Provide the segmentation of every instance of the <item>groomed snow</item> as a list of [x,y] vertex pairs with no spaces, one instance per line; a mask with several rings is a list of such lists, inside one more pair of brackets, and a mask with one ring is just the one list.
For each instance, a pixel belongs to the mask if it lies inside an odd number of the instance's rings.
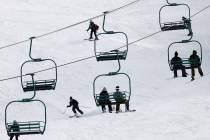
[[[193,39],[199,41],[203,47],[203,57],[202,68],[205,76],[201,78],[196,70],[196,81],[190,82],[190,76],[191,72],[188,70],[188,77],[184,78],[180,77],[173,80],[173,72],[170,71],[167,61],[167,53],[168,45],[173,42],[188,38],[186,30],[182,31],[161,32],[151,37],[130,45],[128,55],[126,60],[121,62],[121,72],[125,72],[131,77],[132,91],[130,103],[130,108],[138,111],[130,113],[101,113],[101,108],[96,107],[93,97],[92,82],[97,75],[107,73],[117,69],[117,62],[97,62],[94,58],[64,66],[58,68],[58,83],[55,91],[45,91],[37,92],[36,98],[45,102],[47,107],[47,126],[44,135],[36,135],[20,136],[19,140],[117,140],[115,139],[125,140],[209,140],[210,120],[210,74],[209,76],[210,68],[209,62],[210,58],[209,40],[210,24],[210,7],[204,11],[191,18],[194,35]],[[27,39],[32,36],[37,36],[78,22],[100,14],[105,11],[114,9],[132,1],[130,0],[79,0],[75,1],[63,0],[0,0],[1,4],[0,13],[0,34],[0,47],[16,42]],[[88,21],[75,27],[34,40],[32,55],[35,57],[50,58],[54,59],[58,65],[63,64],[94,55],[93,48],[93,43],[83,39],[88,38],[86,31],[88,25]],[[163,0],[142,0],[137,3],[129,7],[120,10],[108,15],[106,25],[107,30],[122,31],[128,34],[129,42],[135,41],[155,32],[159,31],[158,14],[160,7],[167,3]],[[0,73],[0,79],[16,76],[20,75],[20,69],[21,65],[24,61],[28,60],[29,42],[9,47],[4,49],[0,49],[1,62]],[[8,102],[19,99],[30,97],[31,93],[23,93],[19,78],[11,80],[3,81],[0,82],[0,140],[10,139],[8,138],[4,124],[4,109]],[[35,104],[24,104],[11,107],[9,118],[11,120],[25,120],[42,119],[43,115],[42,108]],[[106,79],[99,82],[97,89],[99,91],[103,88],[103,84],[107,85],[108,91],[113,91],[116,85],[120,85],[122,89],[127,88],[127,79]],[[178,0],[175,2],[189,4],[191,11],[191,15],[210,5],[210,0]],[[69,115],[73,115],[71,109],[66,109],[69,100],[69,96],[72,96],[80,102],[80,108],[84,111],[84,115],[79,118],[68,118]],[[114,44],[119,47],[123,46],[124,41],[120,36],[116,36],[107,40],[105,46],[110,47]],[[99,32],[102,32],[102,17],[94,20],[100,27]],[[39,76],[53,76],[47,72],[42,72]],[[38,67],[38,70],[52,66],[48,64]],[[34,68],[29,66],[25,69],[32,72]],[[182,13],[181,9],[177,9],[175,13]],[[190,53],[193,50],[190,47],[186,50]],[[124,110],[124,104],[120,107]],[[99,43],[104,39],[101,37]]]

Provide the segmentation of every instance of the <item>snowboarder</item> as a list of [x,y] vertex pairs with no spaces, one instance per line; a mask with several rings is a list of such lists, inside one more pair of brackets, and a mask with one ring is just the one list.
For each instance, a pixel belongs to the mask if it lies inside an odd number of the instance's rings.
[[116,86],[116,90],[113,95],[115,100],[116,100],[116,112],[117,114],[120,110],[120,103],[125,103],[125,111],[129,111],[129,101],[127,101],[125,97],[124,97],[122,92],[119,90],[119,86]]
[[111,102],[109,99],[109,95],[106,88],[104,87],[100,93],[99,98],[99,103],[101,106],[103,114],[105,111],[106,113],[106,109],[105,104],[107,104],[108,105],[109,113],[112,113],[112,109]]
[[[19,132],[20,131],[19,126],[16,120],[14,120],[13,123],[9,129],[9,131],[15,132]],[[16,140],[18,140],[19,135],[17,134],[12,133],[10,136],[10,140],[12,140],[15,135]]]
[[191,26],[191,20],[186,18],[186,17],[183,16],[182,18],[182,22],[183,21],[185,26],[186,26],[189,31],[189,32],[188,36],[192,36],[193,34]]
[[86,29],[87,33],[90,29],[91,30],[89,40],[93,39],[93,32],[95,36],[95,40],[98,40],[97,33],[98,28],[99,30],[99,26],[96,24],[91,20],[90,21],[89,26],[87,30]]
[[195,80],[194,79],[195,74],[195,70],[193,69],[198,68],[198,71],[201,76],[203,76],[203,72],[201,68],[201,65],[200,58],[197,54],[197,51],[195,50],[193,50],[193,54],[190,56],[189,60],[191,64],[191,79],[192,77],[191,81]]
[[72,106],[72,111],[73,111],[75,116],[78,117],[76,110],[81,114],[83,114],[83,111],[79,109],[79,105],[78,101],[74,99],[71,97],[70,96],[70,101],[68,106],[67,104],[67,108]]
[[171,61],[171,65],[173,66],[174,76],[175,79],[177,76],[177,70],[180,69],[182,70],[182,77],[187,77],[187,72],[186,74],[185,66],[182,65],[182,60],[179,56],[178,58],[178,53],[179,52],[175,51],[174,56]]

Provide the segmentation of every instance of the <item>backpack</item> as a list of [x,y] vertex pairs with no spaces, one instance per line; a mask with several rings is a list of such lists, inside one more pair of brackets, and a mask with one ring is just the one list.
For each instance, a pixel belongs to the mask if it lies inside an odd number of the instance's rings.
[[99,27],[96,23],[95,25],[95,30],[98,30],[99,28]]

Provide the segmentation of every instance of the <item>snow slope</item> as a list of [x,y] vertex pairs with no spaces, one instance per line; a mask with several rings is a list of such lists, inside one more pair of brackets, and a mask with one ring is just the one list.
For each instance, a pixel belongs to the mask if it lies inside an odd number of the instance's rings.
[[[44,135],[39,135],[21,136],[20,140],[55,140],[59,139],[66,140],[80,140],[84,139],[89,140],[113,140],[118,139],[125,140],[129,139],[136,140],[142,139],[147,140],[209,140],[208,130],[210,129],[210,103],[209,86],[210,80],[209,76],[210,66],[207,64],[210,59],[209,39],[210,35],[208,26],[210,23],[209,13],[210,7],[196,16],[192,17],[192,26],[194,34],[193,39],[198,40],[203,46],[203,61],[202,66],[205,76],[200,78],[196,70],[196,81],[190,82],[190,77],[173,79],[173,74],[169,69],[167,61],[167,49],[169,44],[175,41],[179,41],[186,38],[187,31],[176,31],[159,33],[151,37],[130,45],[127,60],[121,62],[122,66],[121,71],[126,73],[131,77],[132,85],[132,92],[130,104],[132,110],[134,108],[138,111],[131,113],[110,114],[108,113],[102,114],[100,108],[96,107],[93,98],[92,82],[97,75],[106,73],[117,69],[117,62],[97,62],[94,58],[64,66],[58,68],[58,83],[55,91],[46,91],[38,92],[36,98],[45,102],[47,107],[47,127]],[[79,0],[75,1],[63,0],[0,0],[1,4],[0,12],[2,13],[0,20],[1,28],[0,47],[15,42],[26,39],[32,36],[37,36],[78,22],[100,14],[105,11],[114,9],[130,2],[125,0],[108,0],[104,1],[94,0]],[[34,57],[51,58],[55,60],[58,65],[60,65],[93,55],[93,42],[85,41],[88,36],[86,31],[88,24],[87,22],[72,28],[47,36],[34,40],[34,45],[32,54]],[[158,22],[158,14],[160,7],[165,4],[165,0],[142,0],[136,4],[107,15],[106,29],[126,32],[129,38],[130,43],[160,30]],[[21,64],[28,59],[29,41],[21,44],[6,48],[0,50],[1,60],[0,75],[1,79],[19,75]],[[0,82],[0,139],[4,140],[9,138],[6,133],[4,122],[4,110],[7,103],[14,100],[30,97],[31,95],[22,91],[19,78]],[[35,104],[12,106],[10,113],[10,119],[23,119],[31,120],[41,118],[43,113],[39,106]],[[71,119],[67,117],[72,114],[71,109],[66,110],[66,106],[70,95],[79,100],[81,109],[85,112],[84,116],[78,119],[74,118]],[[176,0],[177,3],[183,2],[189,4],[192,15],[210,4],[210,0],[198,0],[194,1],[188,0]],[[127,83],[126,79],[108,79],[108,81],[102,80],[99,84],[97,91],[102,88],[105,83],[108,87],[108,92],[113,90],[118,83],[123,88],[127,88]],[[120,46],[124,45],[122,40],[118,36],[106,42],[106,46],[112,46],[114,43]],[[102,26],[102,17],[94,20],[97,23]],[[48,72],[42,72],[40,76],[49,76]],[[50,67],[47,64],[38,68],[39,69]],[[27,67],[27,71],[33,71],[35,68]],[[121,80],[121,82],[115,83],[111,83],[113,81]],[[191,75],[189,69],[187,74]],[[191,47],[188,52],[192,52]],[[100,26],[100,33],[102,29]]]

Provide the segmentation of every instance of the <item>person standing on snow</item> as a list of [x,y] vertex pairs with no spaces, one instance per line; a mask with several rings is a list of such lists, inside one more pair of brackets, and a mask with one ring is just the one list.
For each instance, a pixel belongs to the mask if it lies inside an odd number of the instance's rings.
[[[79,109],[79,104],[77,100],[73,99],[72,97],[70,97],[70,102],[69,102],[69,105],[67,105],[67,108],[72,106],[72,110],[74,112],[75,116],[79,116],[77,115],[77,111],[78,111],[80,114],[83,114],[83,111]],[[76,110],[78,110],[76,111]]]
[[99,26],[95,24],[91,19],[89,25],[89,26],[87,30],[85,31],[87,31],[91,30],[89,40],[92,39],[93,39],[93,32],[95,36],[95,40],[98,40],[97,33],[98,28],[99,30]]

